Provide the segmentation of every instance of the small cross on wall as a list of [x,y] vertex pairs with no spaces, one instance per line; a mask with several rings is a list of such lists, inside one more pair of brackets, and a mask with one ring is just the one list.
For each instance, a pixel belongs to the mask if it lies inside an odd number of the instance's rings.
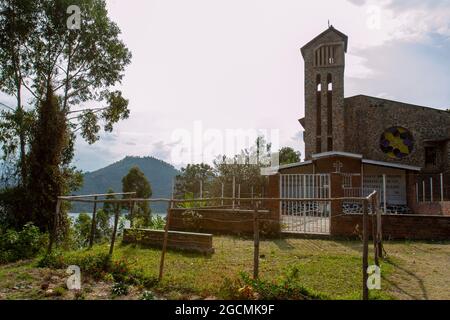
[[340,173],[341,171],[342,166],[343,168],[343,163],[339,161],[338,161],[334,163],[333,166],[336,170],[334,173]]

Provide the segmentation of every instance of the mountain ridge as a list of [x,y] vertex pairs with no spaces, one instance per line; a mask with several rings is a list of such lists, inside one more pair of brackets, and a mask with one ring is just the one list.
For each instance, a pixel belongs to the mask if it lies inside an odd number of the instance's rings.
[[[126,156],[126,157],[107,166],[94,171],[85,172],[83,178],[83,185],[81,189],[74,193],[75,195],[92,194],[106,193],[110,187],[116,192],[122,192],[122,179],[133,166],[138,166],[143,172],[149,181],[152,188],[152,198],[158,198],[162,197],[166,198],[170,197],[172,193],[173,181],[174,177],[180,173],[174,166],[164,161],[151,156],[140,157],[134,156]],[[71,211],[76,212],[92,212],[92,205],[84,203],[74,203]],[[163,203],[156,203],[151,205],[152,212],[165,212],[167,205]]]

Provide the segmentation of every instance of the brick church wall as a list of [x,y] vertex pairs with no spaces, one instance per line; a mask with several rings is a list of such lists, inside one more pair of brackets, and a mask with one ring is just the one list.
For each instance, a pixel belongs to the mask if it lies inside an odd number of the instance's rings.
[[[192,209],[202,216],[194,224],[183,217],[183,213],[190,209],[170,209],[171,213],[170,230],[190,232],[205,232],[215,234],[227,234],[244,235],[253,234],[253,210],[225,209],[227,208],[217,209],[206,208]],[[275,211],[261,210],[259,215],[260,219],[259,227],[261,234],[269,236],[278,235],[280,231],[279,209]]]
[[[446,216],[409,215],[382,215],[382,221],[383,239],[400,239],[423,240],[450,240],[450,217]],[[347,214],[342,216],[332,218],[331,225],[331,235],[341,237],[356,237],[360,235],[362,230],[362,222],[363,216],[360,214]],[[369,221],[369,231],[372,228],[370,216]]]

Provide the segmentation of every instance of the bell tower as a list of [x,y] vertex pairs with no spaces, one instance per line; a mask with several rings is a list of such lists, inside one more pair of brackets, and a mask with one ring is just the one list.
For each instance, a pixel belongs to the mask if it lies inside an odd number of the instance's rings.
[[304,134],[305,148],[305,160],[310,159],[312,154],[320,153],[330,151],[344,151],[344,84],[345,54],[347,50],[348,37],[331,26],[300,49],[305,63],[305,118],[300,121],[305,130]]

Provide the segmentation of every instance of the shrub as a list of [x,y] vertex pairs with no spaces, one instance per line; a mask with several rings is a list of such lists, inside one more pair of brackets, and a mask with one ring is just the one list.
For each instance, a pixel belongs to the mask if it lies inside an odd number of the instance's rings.
[[153,292],[151,291],[146,291],[148,290],[144,291],[142,295],[141,300],[155,300],[155,296]]
[[0,233],[0,263],[4,263],[13,262],[22,259],[26,259],[34,257],[45,245],[46,241],[44,235],[40,232],[38,228],[31,223],[27,223],[20,231],[10,229]]
[[158,215],[151,217],[150,228],[156,230],[162,230],[165,228],[166,220],[160,216]]
[[80,248],[86,247],[87,246],[89,242],[89,238],[91,230],[91,226],[92,220],[90,216],[86,213],[80,213],[75,221],[73,226],[75,233],[75,237],[76,245]]
[[253,279],[246,273],[241,273],[239,279],[235,281],[229,279],[225,279],[220,291],[225,297],[231,299],[256,300],[302,300],[323,299],[327,299],[326,295],[319,294],[305,287],[297,282],[296,279],[299,271],[297,268],[293,268],[280,281],[269,281],[258,279]]
[[127,295],[129,291],[128,285],[122,282],[117,282],[112,286],[111,293],[114,296],[120,296]]
[[108,253],[97,253],[95,254],[88,254],[77,256],[72,257],[67,259],[68,265],[76,265],[80,267],[81,272],[85,273],[90,275],[96,279],[102,279],[109,270],[111,266],[111,259]]
[[38,261],[37,266],[40,268],[46,268],[61,269],[67,266],[68,265],[64,262],[64,258],[61,252],[56,251],[52,251],[51,253],[46,254]]
[[112,262],[109,271],[116,282],[131,282],[130,279],[130,265],[128,261],[124,259],[121,259],[117,261]]
[[105,253],[89,254],[77,255],[66,257],[61,253],[54,250],[53,252],[44,256],[38,263],[38,267],[45,267],[58,269],[62,269],[67,267],[70,265],[75,265],[79,266],[82,273],[85,273],[90,275],[96,279],[102,279],[106,275],[110,268],[111,262],[109,254]]
[[67,291],[64,287],[60,286],[54,289],[54,296],[60,297],[64,296]]
[[85,292],[81,290],[75,290],[74,293],[74,300],[85,300],[86,298]]

